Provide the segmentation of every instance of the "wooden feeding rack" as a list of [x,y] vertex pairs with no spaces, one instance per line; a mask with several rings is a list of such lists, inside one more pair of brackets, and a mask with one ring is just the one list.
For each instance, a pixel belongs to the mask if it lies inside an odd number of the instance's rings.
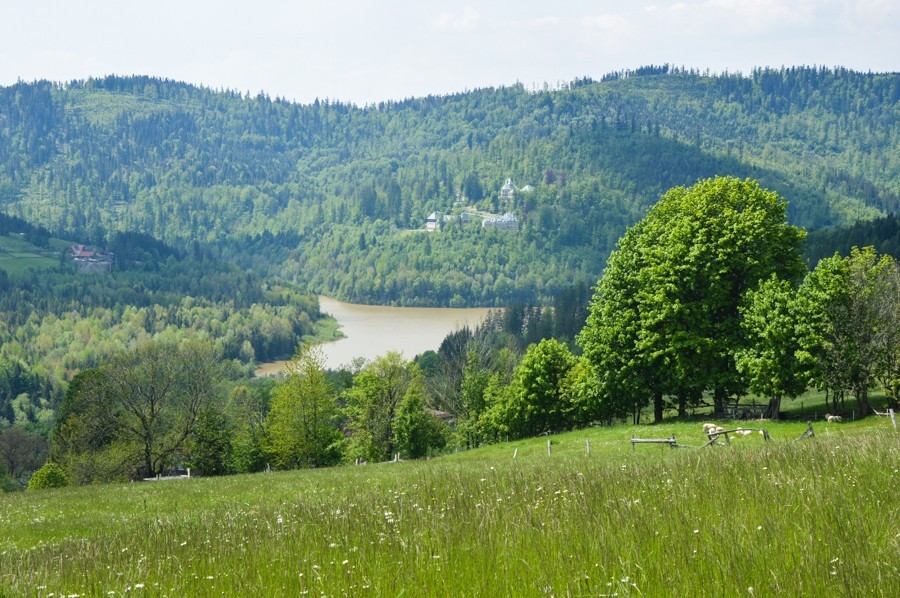
[[662,439],[644,439],[636,438],[632,435],[631,439],[632,449],[634,450],[636,444],[668,444],[670,448],[677,448],[681,445],[678,445],[676,440],[674,434],[670,438]]

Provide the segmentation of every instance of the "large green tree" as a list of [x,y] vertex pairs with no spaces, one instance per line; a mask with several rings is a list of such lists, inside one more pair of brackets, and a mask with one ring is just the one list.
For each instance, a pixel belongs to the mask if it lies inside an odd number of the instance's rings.
[[741,328],[747,339],[747,344],[736,351],[735,359],[738,370],[746,379],[750,390],[758,395],[770,398],[769,413],[778,414],[782,398],[794,398],[804,392],[810,379],[809,370],[800,357],[802,349],[798,327],[799,313],[794,289],[790,282],[773,276],[762,282],[756,290],[749,291],[741,308],[742,321]]
[[877,254],[871,246],[861,249],[854,247],[848,257],[835,256],[821,260],[800,286],[798,297],[803,314],[802,319],[803,341],[808,363],[812,366],[815,383],[830,392],[835,401],[848,390],[856,397],[858,411],[865,415],[870,409],[868,392],[878,381],[884,387],[889,400],[895,405],[897,380],[900,375],[900,271],[892,257]]
[[286,364],[283,378],[275,387],[270,411],[266,420],[268,448],[277,466],[281,468],[314,467],[333,465],[341,459],[340,442],[342,438],[338,425],[337,396],[326,377],[324,353],[319,347],[308,345],[297,351],[293,359]]
[[744,393],[747,384],[735,367],[734,352],[748,342],[741,332],[739,306],[745,293],[772,275],[794,281],[804,270],[799,251],[805,232],[785,222],[786,202],[775,193],[761,188],[757,182],[727,177],[702,180],[690,188],[676,187],[667,192],[638,225],[628,230],[611,257],[592,300],[588,322],[578,339],[585,353],[598,370],[605,401],[619,404],[619,410],[637,412],[652,398],[657,420],[662,416],[662,396],[674,397],[680,414],[684,414],[689,402],[709,390],[719,411],[728,396]]
[[547,432],[556,432],[570,428],[573,424],[573,407],[566,389],[566,382],[570,371],[578,361],[564,344],[554,339],[546,339],[535,345],[530,346],[516,370],[506,409],[509,432],[512,437],[525,437]]
[[99,394],[113,398],[118,411],[118,438],[128,449],[128,459],[138,472],[145,475],[155,475],[163,472],[175,462],[185,457],[184,451],[187,441],[194,430],[198,417],[205,408],[220,401],[220,386],[225,377],[218,355],[210,344],[196,341],[187,341],[179,345],[160,343],[148,343],[123,353],[101,368],[102,382],[91,387]]
[[[391,459],[401,446],[397,428],[403,400],[412,403],[414,397],[419,401],[419,409],[424,405],[420,398],[424,393],[424,384],[421,372],[417,364],[406,361],[399,352],[388,352],[365,366],[354,379],[353,385],[347,393],[347,411],[352,438],[352,450],[356,456],[373,461],[383,461]],[[408,399],[408,395],[415,396]]]

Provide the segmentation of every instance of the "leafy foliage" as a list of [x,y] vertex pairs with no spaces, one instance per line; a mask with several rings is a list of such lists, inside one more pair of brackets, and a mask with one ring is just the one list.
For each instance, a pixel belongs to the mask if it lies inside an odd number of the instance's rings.
[[39,490],[64,487],[69,485],[69,481],[62,468],[54,462],[49,462],[35,472],[28,484],[28,490]]
[[803,311],[803,341],[813,373],[814,381],[819,387],[831,391],[835,401],[847,391],[853,392],[861,413],[867,414],[869,410],[868,391],[879,380],[893,405],[897,403],[896,388],[898,374],[898,349],[900,341],[900,270],[891,256],[879,256],[871,246],[863,249],[853,248],[847,258],[836,256],[822,260],[806,278],[798,291],[799,301]]
[[801,345],[798,323],[800,316],[794,291],[790,282],[773,276],[769,279],[762,281],[757,289],[748,291],[745,297],[745,304],[741,306],[741,329],[747,338],[747,343],[736,350],[735,357],[737,369],[746,378],[749,390],[760,396],[773,398],[774,404],[772,411],[778,413],[781,398],[795,398],[806,390],[809,380],[808,371],[800,359]]
[[[70,456],[73,460],[73,472],[86,466],[80,459],[84,454],[120,457],[111,470],[118,477],[124,471],[131,477],[137,475],[150,476],[164,473],[180,461],[189,459],[188,449],[191,436],[200,433],[198,456],[208,468],[212,464],[205,450],[213,440],[209,429],[211,410],[223,403],[218,393],[225,374],[212,345],[189,341],[179,345],[152,343],[121,353],[94,373],[86,374],[70,395],[61,423],[57,451],[65,465]],[[206,425],[198,428],[198,422]]]
[[286,364],[284,378],[277,383],[273,392],[272,403],[267,419],[268,450],[278,467],[288,469],[303,467],[317,467],[333,465],[340,461],[342,436],[338,428],[339,413],[336,395],[325,376],[324,355],[319,347],[307,346],[299,350],[291,361]]
[[30,434],[19,427],[10,427],[0,431],[0,478],[4,478],[4,490],[21,489],[25,484],[32,473],[40,467],[46,458],[48,447],[44,438],[36,434]]
[[651,397],[657,404],[657,420],[661,415],[660,402],[663,395],[676,397],[681,415],[690,400],[699,398],[704,390],[713,391],[719,404],[728,395],[743,394],[744,381],[735,367],[732,353],[747,344],[740,328],[739,305],[745,293],[773,274],[791,281],[803,273],[799,253],[803,232],[785,223],[785,203],[777,194],[762,189],[756,182],[725,178],[702,180],[689,189],[680,187],[670,190],[639,224],[626,232],[595,292],[587,325],[578,339],[586,355],[600,373],[604,399],[619,404],[609,412],[638,412]]
[[430,451],[443,448],[447,442],[449,434],[447,427],[431,410],[426,408],[430,406],[422,372],[417,363],[405,361],[398,352],[389,352],[363,367],[353,379],[352,387],[345,393],[347,424],[347,430],[350,435],[350,443],[346,457],[375,461],[389,460],[399,454],[405,458],[417,458],[427,455]]
[[565,345],[553,339],[547,339],[529,348],[516,370],[514,381],[509,397],[509,404],[504,407],[507,414],[507,426],[512,437],[518,438],[532,436],[542,433],[563,430],[572,426],[572,406],[566,391],[565,382],[569,373],[576,361]]

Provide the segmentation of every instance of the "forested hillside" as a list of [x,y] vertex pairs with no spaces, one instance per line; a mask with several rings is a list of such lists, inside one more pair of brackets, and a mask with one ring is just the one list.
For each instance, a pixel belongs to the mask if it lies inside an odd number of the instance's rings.
[[849,226],[818,230],[811,233],[808,237],[806,243],[806,256],[811,266],[815,266],[821,259],[830,257],[836,252],[843,256],[849,255],[852,247],[872,246],[880,253],[892,256],[900,261],[900,214],[892,214],[885,217],[859,222]]
[[[536,92],[517,86],[359,107],[325,100],[306,105],[144,77],[94,79],[64,83],[21,83],[0,89],[0,210],[47,228],[53,234],[102,244],[113,231],[143,232],[187,252],[196,244],[213,255],[265,274],[281,275],[317,291],[356,301],[403,304],[496,305],[539,299],[573,283],[595,283],[615,242],[667,189],[713,175],[751,177],[787,198],[790,223],[814,229],[897,213],[900,195],[900,76],[821,68],[759,69],[748,75],[711,75],[665,67],[649,67]],[[509,212],[516,216],[516,230],[483,230],[481,218]],[[423,233],[426,215],[452,216],[436,233]],[[506,178],[515,186],[512,198],[499,197]],[[474,222],[463,223],[461,213],[471,214]]]
[[251,374],[256,362],[288,357],[302,340],[333,334],[333,327],[326,328],[315,297],[304,294],[288,283],[276,284],[258,275],[241,271],[237,266],[214,259],[198,248],[188,254],[140,233],[111,233],[107,247],[115,257],[111,273],[83,273],[76,267],[66,241],[51,237],[47,231],[11,216],[0,216],[0,429],[12,424],[46,434],[69,380],[81,370],[97,367],[127,347],[152,341],[178,343],[190,338],[208,341],[218,359],[231,364],[231,374]]

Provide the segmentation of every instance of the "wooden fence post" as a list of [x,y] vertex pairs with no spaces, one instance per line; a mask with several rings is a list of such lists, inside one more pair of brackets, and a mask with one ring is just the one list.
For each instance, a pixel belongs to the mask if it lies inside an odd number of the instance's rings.
[[588,439],[586,439],[586,454],[589,455],[590,455],[591,450],[590,447],[590,440]]
[[548,439],[547,449],[548,455],[549,456],[551,456],[552,452],[551,445],[552,445],[552,441]]

